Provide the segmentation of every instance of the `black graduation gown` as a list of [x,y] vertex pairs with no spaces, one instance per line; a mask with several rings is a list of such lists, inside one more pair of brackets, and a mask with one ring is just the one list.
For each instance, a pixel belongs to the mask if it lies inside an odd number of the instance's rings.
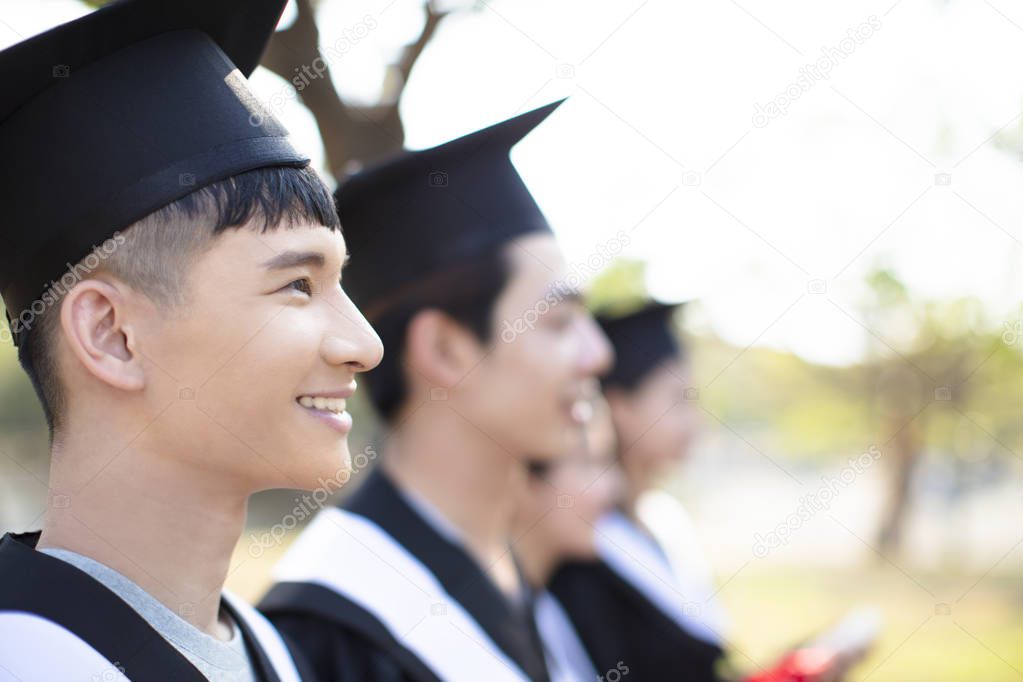
[[720,682],[714,668],[724,653],[721,648],[691,634],[669,617],[628,581],[602,561],[573,563],[563,566],[556,574],[548,590],[561,602],[598,672],[628,668],[627,679],[637,682],[659,681]]
[[[118,671],[135,682],[203,682],[207,679],[143,618],[115,593],[83,571],[61,560],[34,550],[40,532],[23,534],[5,534],[0,541],[0,641],[0,680],[15,679],[25,682],[53,682],[42,669],[44,656],[63,660],[67,670],[73,670],[84,679],[118,679]],[[283,682],[296,679],[294,667],[302,668],[290,656],[283,641],[252,609],[224,598],[222,604],[240,629],[257,679],[261,682]],[[19,636],[25,641],[14,644]]]
[[[460,605],[524,679],[540,682],[549,681],[544,654],[531,609],[513,605],[463,547],[444,537],[410,505],[383,471],[377,468],[341,508],[359,521],[367,521],[383,532],[384,541],[398,545],[429,571],[452,601]],[[435,682],[445,676],[396,633],[385,625],[383,616],[319,582],[285,580],[276,584],[258,606],[277,628],[300,648],[321,682],[372,680],[384,682]],[[371,581],[355,586],[358,591],[388,590],[381,577],[381,582]],[[353,551],[376,553],[375,548],[359,545]],[[338,571],[345,571],[345,557],[340,555]],[[466,651],[444,652],[444,656],[458,657]],[[336,508],[320,514],[337,513]]]

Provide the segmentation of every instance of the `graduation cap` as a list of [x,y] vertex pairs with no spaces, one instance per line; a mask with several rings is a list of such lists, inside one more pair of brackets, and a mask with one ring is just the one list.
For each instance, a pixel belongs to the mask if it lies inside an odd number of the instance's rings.
[[[290,146],[286,130],[256,101],[244,79],[255,69],[287,0],[123,0],[0,51],[0,287],[10,320],[40,314],[47,299],[42,297],[56,280],[117,231],[197,189],[239,173],[267,166],[306,166],[309,160]],[[16,343],[24,328],[12,323]]]
[[336,197],[343,230],[352,259],[345,272],[344,288],[356,303],[364,307],[383,304],[432,273],[469,262],[515,238],[535,232],[550,232],[549,224],[508,157],[512,147],[550,115],[565,100],[560,100],[433,148],[403,154],[352,176],[337,190]]
[[615,363],[611,370],[601,381],[606,386],[618,386],[634,388],[654,369],[667,360],[685,355],[684,350],[672,327],[673,314],[684,304],[669,304],[653,302],[632,313],[615,317],[598,315],[597,320],[610,341],[615,352]]

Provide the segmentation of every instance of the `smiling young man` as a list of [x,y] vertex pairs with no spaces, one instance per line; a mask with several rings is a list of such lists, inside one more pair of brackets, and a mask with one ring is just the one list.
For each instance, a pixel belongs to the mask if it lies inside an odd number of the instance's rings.
[[0,256],[0,287],[21,362],[40,397],[51,431],[50,493],[40,533],[6,534],[0,541],[0,680],[200,680],[281,682],[298,679],[298,671],[281,637],[254,610],[222,591],[252,492],[270,487],[315,488],[324,477],[345,478],[349,469],[346,435],[352,426],[343,402],[355,388],[355,374],[375,366],[382,352],[379,340],[338,284],[346,249],[331,195],[276,121],[256,105],[243,77],[254,69],[285,4],[283,0],[218,2],[125,0],[0,52],[0,144],[4,247]]
[[[525,484],[525,461],[558,458],[576,444],[586,411],[587,388],[611,361],[608,343],[574,292],[564,287],[568,268],[546,221],[508,157],[512,147],[557,108],[554,103],[432,149],[407,154],[356,176],[339,189],[338,201],[354,260],[345,284],[384,339],[389,358],[367,377],[371,400],[390,429],[381,464],[342,507],[325,510],[297,540],[275,572],[278,581],[261,606],[309,658],[321,680],[546,680],[550,677],[525,587],[509,548],[518,490]],[[521,334],[501,332],[523,319]]]

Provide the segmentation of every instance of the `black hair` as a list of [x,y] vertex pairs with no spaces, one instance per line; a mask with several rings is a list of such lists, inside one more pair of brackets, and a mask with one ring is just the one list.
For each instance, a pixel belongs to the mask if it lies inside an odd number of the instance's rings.
[[[653,373],[666,365],[678,361],[686,364],[689,360],[688,350],[684,342],[678,339],[674,352],[651,356],[630,362],[617,360],[611,370],[600,378],[601,389],[606,390],[615,388],[631,393],[637,390]],[[617,356],[621,357],[620,347],[615,349]]]
[[364,312],[388,351],[378,366],[366,374],[365,380],[370,400],[385,422],[392,423],[407,398],[408,386],[404,369],[405,348],[409,323],[417,313],[427,309],[436,309],[446,314],[470,331],[482,343],[490,343],[494,326],[493,309],[512,272],[511,263],[504,248],[499,248],[464,265],[447,268],[417,282],[416,287],[392,300],[379,313],[375,313],[372,306]]
[[[248,226],[263,232],[282,226],[293,227],[300,224],[322,225],[336,231],[341,225],[331,193],[316,172],[308,167],[299,168],[279,166],[250,170],[200,188],[152,213],[124,230],[126,240],[110,263],[122,262],[130,272],[121,274],[134,286],[155,300],[164,302],[177,298],[188,260],[197,250],[227,229]],[[51,436],[60,426],[66,398],[59,379],[52,341],[58,324],[60,303],[59,299],[45,311],[24,334],[18,346],[18,360],[29,378],[42,405]],[[143,242],[141,235],[144,231],[150,234]],[[133,248],[133,236],[140,240]],[[172,231],[175,224],[183,227]]]

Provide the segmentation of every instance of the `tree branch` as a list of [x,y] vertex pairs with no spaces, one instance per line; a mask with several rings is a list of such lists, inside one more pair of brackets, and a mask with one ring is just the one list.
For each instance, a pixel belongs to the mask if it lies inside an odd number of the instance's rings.
[[275,33],[262,60],[262,64],[296,87],[299,97],[314,116],[322,138],[329,168],[340,181],[355,166],[381,159],[402,149],[404,145],[404,128],[398,106],[412,69],[448,12],[438,10],[431,0],[426,2],[426,18],[418,38],[404,48],[398,61],[388,67],[381,103],[373,106],[353,106],[345,103],[333,85],[328,61],[319,50],[319,33],[315,18],[316,0],[296,0],[298,13],[294,23],[286,29]]

